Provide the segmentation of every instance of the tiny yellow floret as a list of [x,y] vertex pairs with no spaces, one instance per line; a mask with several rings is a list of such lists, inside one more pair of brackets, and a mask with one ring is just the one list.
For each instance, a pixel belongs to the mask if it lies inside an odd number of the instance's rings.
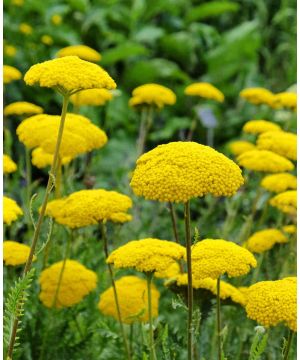
[[219,102],[223,102],[224,100],[224,95],[221,91],[211,84],[210,83],[202,82],[198,82],[200,83],[195,83],[190,85],[186,87],[184,91],[185,95],[192,96],[196,96],[208,99],[211,99]]
[[274,174],[265,176],[262,180],[260,185],[265,189],[271,192],[280,193],[286,191],[290,189],[294,190],[297,189],[297,177],[289,173],[277,173],[279,174]]
[[[7,266],[11,265],[12,266],[16,266],[20,265],[25,264],[28,258],[30,251],[30,246],[23,244],[19,243],[15,241],[8,240],[3,242],[3,260],[5,265]],[[37,256],[33,256],[33,261],[35,261]]]

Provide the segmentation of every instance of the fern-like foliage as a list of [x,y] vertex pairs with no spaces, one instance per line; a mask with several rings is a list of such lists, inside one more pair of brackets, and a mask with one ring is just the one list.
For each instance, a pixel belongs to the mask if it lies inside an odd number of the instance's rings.
[[9,292],[5,303],[4,310],[3,330],[4,344],[4,350],[6,354],[8,349],[8,348],[11,337],[12,336],[14,323],[16,319],[20,319],[19,320],[14,347],[14,351],[16,350],[19,344],[19,339],[18,335],[21,330],[21,322],[20,320],[24,314],[24,306],[28,296],[28,291],[32,282],[34,274],[34,269],[31,269],[25,276],[21,276],[17,281],[16,279],[14,286],[12,286]]
[[257,331],[256,333],[252,344],[250,350],[249,360],[259,360],[264,352],[267,345],[268,335],[268,333],[265,333],[263,336],[261,332]]

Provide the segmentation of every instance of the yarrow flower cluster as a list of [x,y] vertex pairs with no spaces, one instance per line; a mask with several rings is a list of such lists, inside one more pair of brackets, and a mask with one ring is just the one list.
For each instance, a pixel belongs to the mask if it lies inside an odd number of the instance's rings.
[[42,87],[54,88],[63,94],[71,94],[77,91],[86,89],[97,88],[115,89],[116,85],[114,81],[107,72],[97,65],[87,61],[85,61],[76,56],[68,56],[60,58],[46,61],[32,66],[25,74],[24,79],[27,85],[38,85]]
[[198,82],[200,83],[195,83],[190,85],[185,88],[184,93],[189,96],[198,96],[203,98],[210,99],[220,102],[224,102],[224,95],[221,91],[211,84],[210,83],[202,82]]
[[20,71],[14,67],[13,66],[5,65],[3,67],[3,78],[4,84],[7,84],[13,81],[18,80],[22,78],[22,75]]
[[130,185],[136,195],[143,196],[147,199],[163,201],[180,202],[185,202],[194,197],[200,197],[209,193],[215,196],[232,196],[244,182],[240,169],[234,162],[212,148],[193,142],[172,142],[168,144],[160,145],[154,149],[142,155],[137,161],[137,165],[134,171]]
[[21,23],[19,27],[20,32],[21,32],[26,35],[31,35],[33,31],[32,25],[31,27],[29,24],[25,23]]
[[[234,302],[241,305],[245,305],[245,297],[237,288],[230,284],[224,281],[220,281],[220,299],[225,300],[229,298]],[[203,289],[208,290],[216,296],[217,296],[217,280],[210,278],[203,279],[197,279],[199,280],[193,279],[192,285],[194,289]],[[178,286],[187,286],[188,280],[187,274],[182,274],[177,276],[176,282]]]
[[288,241],[287,237],[279,230],[277,229],[266,229],[253,233],[247,241],[245,245],[248,250],[255,253],[261,253],[270,250],[277,243],[281,244],[283,243],[287,243]]
[[296,93],[286,92],[275,94],[273,102],[275,108],[287,108],[296,111],[297,107],[297,95]]
[[[62,158],[67,157],[73,158],[81,154],[103,147],[107,142],[107,137],[104,131],[103,131],[95,125],[87,118],[81,115],[67,113],[65,121],[64,132],[62,136],[62,140],[60,150],[60,155]],[[54,154],[56,145],[57,136],[61,120],[59,116],[43,114],[41,115],[36,115],[25,120],[19,125],[16,131],[20,141],[27,147],[30,148],[41,147],[45,153]]]
[[16,171],[17,170],[17,166],[16,164],[8,155],[4,154],[3,155],[3,170],[4,174],[8,174]]
[[269,200],[270,205],[271,205],[277,208],[281,211],[288,214],[295,215],[297,212],[297,191],[295,190],[291,190],[279,194],[275,196]]
[[256,105],[264,104],[273,107],[274,95],[272,92],[264,88],[258,87],[254,88],[248,88],[244,89],[240,92],[240,96],[249,102]]
[[287,226],[283,226],[282,229],[285,233],[290,234],[295,234],[297,231],[297,227],[294,225],[285,225]]
[[152,105],[158,108],[162,108],[166,105],[171,105],[175,104],[176,100],[176,96],[174,92],[168,88],[158,84],[150,83],[139,86],[132,91],[132,97],[129,101],[129,105],[132,106],[148,105]]
[[255,145],[253,143],[246,141],[239,140],[231,142],[228,146],[230,151],[230,152],[237,156],[247,151],[253,150],[255,149]]
[[297,188],[297,177],[289,173],[277,173],[279,174],[274,174],[265,176],[262,180],[260,184],[263,188],[271,192],[280,193],[290,189],[294,189],[293,190]]
[[[135,322],[148,322],[149,318],[148,310],[147,281],[136,276],[125,276],[115,281],[122,322],[127,324],[131,324]],[[115,300],[113,288],[111,287],[102,293],[98,305],[99,310],[105,315],[111,316],[118,320],[118,315]],[[158,317],[158,309],[160,293],[156,288],[154,284],[151,284],[151,308],[153,317]]]
[[[3,260],[5,265],[10,266],[8,265],[15,266],[25,264],[27,260],[30,253],[30,247],[27,245],[19,243],[15,241],[8,240],[3,242]],[[33,261],[35,261],[37,256],[33,256]]]
[[250,286],[247,292],[246,305],[246,309],[247,315],[250,319],[255,320],[259,323],[267,327],[279,325],[281,323],[287,326],[293,331],[297,331],[297,302],[296,298],[297,294],[297,277],[289,277],[281,280],[273,281],[262,281]]
[[278,125],[272,122],[264,120],[251,120],[247,122],[246,122],[244,126],[243,127],[243,132],[253,134],[259,134],[270,131],[281,131],[281,127]]
[[18,217],[23,215],[23,211],[22,210],[18,205],[15,200],[5,196],[3,196],[3,220],[5,224],[9,225],[18,219]]
[[32,103],[23,101],[18,101],[20,102],[15,102],[8,105],[4,107],[4,114],[5,116],[16,115],[29,115],[40,114],[44,112],[43,108],[39,106]]
[[113,251],[107,259],[107,263],[112,264],[117,268],[133,268],[142,272],[162,272],[169,268],[175,261],[183,258],[185,253],[185,248],[179,244],[165,240],[149,238],[131,241],[124,245]]
[[247,169],[255,171],[264,172],[274,173],[293,170],[294,166],[291,161],[271,151],[265,150],[252,150],[243,153],[237,157],[237,161],[239,165]]
[[100,53],[88,46],[84,45],[71,45],[73,46],[68,46],[58,51],[57,56],[58,57],[74,56],[78,56],[80,59],[92,62],[97,62],[101,60],[101,56]]
[[269,150],[274,152],[280,155],[288,158],[292,160],[297,160],[297,135],[293,133],[281,131],[280,132],[276,131],[271,131],[261,134],[257,140],[257,145],[258,149]]
[[39,297],[42,303],[49,308],[54,307],[59,308],[72,306],[78,303],[87,295],[96,288],[97,281],[97,277],[96,273],[88,269],[77,261],[71,260],[66,260],[57,297],[56,303],[54,304],[55,297],[63,264],[63,261],[58,262],[43,270],[39,278],[39,283],[41,287],[41,291]]
[[41,40],[43,44],[51,46],[53,43],[54,42],[52,37],[48,35],[43,35],[41,38]]
[[123,223],[131,220],[132,216],[126,212],[132,207],[132,200],[127,196],[114,191],[109,191],[102,189],[94,189],[90,190],[81,190],[61,199],[51,201],[47,204],[46,215],[53,217],[60,224],[65,225],[71,228],[77,228],[97,224],[102,221],[109,221]]
[[192,246],[192,252],[191,256],[192,262],[192,273],[194,278],[197,279],[211,278],[216,279],[223,274],[227,273],[229,277],[237,277],[248,273],[252,267],[256,267],[257,263],[253,254],[246,249],[232,242],[221,239],[205,239]]
[[[52,165],[54,157],[54,155],[46,152],[40,147],[36,147],[32,152],[32,158],[31,160],[33,165],[37,166],[36,167],[41,169]],[[62,165],[68,164],[72,159],[71,157],[64,157],[60,160]]]
[[105,89],[89,89],[87,90],[83,90],[75,94],[70,97],[70,101],[76,106],[82,106],[86,105],[93,106],[101,106],[112,99],[113,97],[112,93],[109,90]]

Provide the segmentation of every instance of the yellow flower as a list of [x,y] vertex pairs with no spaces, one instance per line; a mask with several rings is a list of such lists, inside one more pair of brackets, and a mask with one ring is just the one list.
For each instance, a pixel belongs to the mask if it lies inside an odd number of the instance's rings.
[[255,145],[250,142],[246,141],[239,140],[229,143],[229,150],[236,156],[237,156],[247,151],[256,149],[255,148]]
[[[9,265],[14,266],[25,264],[28,258],[30,251],[30,247],[24,244],[18,243],[19,242],[8,240],[10,241],[4,241],[3,244],[3,258],[5,265]],[[35,261],[37,256],[33,256],[33,261]]]
[[31,26],[29,24],[25,23],[21,23],[19,27],[20,32],[21,32],[26,35],[28,35],[32,34],[33,30]]
[[279,132],[275,131],[271,131],[262,134],[258,137],[257,141],[257,145],[258,149],[269,150],[274,152],[280,155],[288,158],[292,160],[297,160],[297,135],[293,133],[281,131]]
[[46,214],[54,218],[59,223],[67,226],[71,228],[77,228],[96,224],[102,221],[123,222],[131,221],[132,217],[127,212],[132,206],[132,200],[127,196],[114,191],[109,191],[101,189],[93,189],[91,190],[83,190],[75,192],[65,198],[51,201],[47,204]]
[[10,225],[14,221],[20,216],[23,215],[23,211],[22,210],[13,199],[9,198],[10,197],[3,196],[3,220],[5,224]]
[[129,101],[129,105],[133,107],[141,105],[152,105],[158,108],[162,108],[166,105],[171,105],[175,104],[176,100],[176,96],[174,92],[168,88],[158,84],[150,83],[139,86],[132,91],[132,97]]
[[287,226],[283,226],[282,229],[285,233],[291,234],[295,234],[297,231],[297,227],[294,225],[285,225]]
[[158,272],[160,273],[165,271],[173,264],[175,260],[179,260],[183,258],[185,253],[185,248],[179,244],[165,240],[161,240],[152,238],[145,238],[147,239],[133,240],[113,251],[107,259],[107,263],[113,264],[117,268],[134,268],[138,271],[145,272]]
[[242,153],[237,159],[238,164],[243,167],[250,170],[262,172],[267,172],[274,173],[293,170],[294,166],[292,162],[285,158],[273,152],[265,150],[253,150]]
[[4,107],[4,114],[5,116],[16,115],[29,115],[40,114],[44,112],[43,108],[32,103],[23,101],[19,101],[10,104]]
[[[53,162],[54,155],[46,152],[41,148],[39,146],[32,151],[32,164],[36,166],[38,168],[44,168],[48,166],[51,166]],[[61,164],[64,165],[69,163],[72,159],[71,157],[63,157],[62,161],[61,159]]]
[[297,191],[296,191],[290,190],[292,191],[287,191],[279,194],[275,196],[269,200],[270,205],[271,205],[277,208],[281,211],[288,214],[295,215],[297,211]]
[[5,65],[3,67],[3,78],[4,84],[7,84],[15,80],[17,80],[21,79],[22,75],[20,71],[14,67],[13,66]]
[[246,249],[232,242],[220,239],[205,239],[195,244],[192,248],[192,252],[191,256],[192,260],[192,272],[195,279],[203,279],[209,277],[215,279],[224,274],[227,273],[229,277],[237,277],[248,273],[252,267],[256,267],[257,263],[255,257]]
[[114,81],[107,72],[97,65],[83,60],[76,56],[68,56],[60,58],[46,61],[32,66],[25,74],[24,79],[27,85],[38,85],[42,87],[54,88],[64,94],[66,93],[71,94],[77,91],[85,89],[98,88],[115,89],[116,85]]
[[[237,303],[241,305],[245,305],[245,298],[243,294],[236,288],[232,285],[224,281],[220,281],[220,299],[225,300],[231,298],[232,301]],[[208,290],[216,296],[217,294],[217,280],[210,278],[200,279],[193,279],[192,284],[194,289],[204,289]],[[187,274],[181,274],[176,278],[176,282],[178,286],[187,286],[188,280]]]
[[249,287],[244,286],[236,288],[242,293],[245,299],[246,299],[247,295],[247,294]]
[[8,44],[4,45],[4,54],[10,57],[15,57],[15,56],[17,52],[17,51],[16,47],[12,45],[6,45]]
[[100,106],[104,105],[107,101],[111,100],[113,97],[112,93],[109,90],[105,89],[87,89],[89,90],[84,90],[79,92],[75,94],[70,97],[70,100],[74,105],[79,106],[89,105],[92,106]]
[[286,236],[279,230],[275,229],[266,229],[254,233],[254,234],[250,236],[245,245],[248,250],[255,253],[261,253],[270,250],[277,243],[284,243],[288,242],[288,240]]
[[253,134],[259,134],[270,131],[281,131],[281,127],[278,125],[272,122],[264,120],[251,120],[247,122],[246,122],[244,126],[243,127],[243,132]]
[[62,17],[58,14],[54,14],[51,18],[51,22],[55,25],[60,25],[62,22]]
[[178,263],[179,262],[174,261],[170,266],[163,271],[158,271],[155,273],[155,277],[165,279],[171,279],[177,277],[180,273],[180,267]]
[[[147,285],[147,281],[135,276],[124,276],[116,281],[115,283],[117,291],[122,323],[131,324],[135,322],[148,322],[148,308]],[[118,320],[118,316],[113,289],[112,287],[111,287],[102,293],[98,305],[99,310],[105,315],[111,316]],[[158,312],[159,298],[160,294],[153,283],[151,285],[151,298],[152,316],[157,318]]]
[[[79,155],[102,147],[107,143],[107,137],[105,133],[84,116],[75,114],[67,113],[65,121],[64,132],[62,137],[62,141],[60,149],[60,155],[62,158],[67,157],[73,158]],[[60,116],[43,114],[33,116],[26,119],[19,125],[16,131],[20,141],[27,147],[30,148],[41,147],[43,151],[53,155],[55,150],[57,135],[60,123]]]
[[200,83],[195,83],[190,85],[185,88],[184,93],[189,96],[197,96],[202,97],[207,99],[211,99],[215,100],[219,102],[223,102],[224,100],[224,94],[214,86],[212,84],[204,82],[198,82]]
[[249,88],[245,89],[240,92],[240,96],[249,102],[256,105],[265,104],[269,106],[273,106],[274,94],[268,90],[264,88],[256,87],[258,88]]
[[271,192],[280,193],[285,191],[289,189],[296,189],[297,187],[297,177],[289,173],[277,173],[279,174],[268,175],[263,178],[260,185],[265,189]]
[[3,170],[4,174],[8,174],[16,171],[17,170],[17,166],[16,164],[8,155],[4,154],[3,155]]
[[130,184],[135,194],[153,200],[177,202],[185,202],[194,197],[200,197],[209,193],[215,196],[232,196],[244,182],[240,168],[231,160],[224,155],[209,147],[193,142],[171,142],[171,143],[160,145],[154,149],[142,155],[137,161],[137,165]]
[[295,111],[296,111],[297,107],[297,93],[283,92],[281,93],[275,94],[273,102],[274,102],[274,107],[277,108],[289,108]]
[[73,56],[77,56],[83,60],[94,62],[97,62],[101,60],[101,56],[100,53],[86,45],[75,45],[71,46],[68,46],[58,51],[57,56],[58,57]]
[[297,327],[297,301],[296,297],[297,287],[297,277],[289,277],[281,280],[273,281],[262,281],[250,286],[247,292],[246,307],[247,316],[251,319],[256,321],[266,327],[275,326],[282,323],[290,328],[291,330],[296,331]]
[[[88,269],[77,261],[71,260],[66,260],[65,266],[62,277],[58,293],[56,304],[55,308],[69,307],[79,303],[87,295],[96,288],[97,281],[97,277],[96,273]],[[63,261],[60,261],[43,270],[39,279],[39,283],[41,287],[41,291],[39,297],[44,306],[51,308],[53,305],[63,263]]]
[[49,46],[53,44],[53,38],[51,36],[47,35],[43,35],[41,38],[42,43],[46,44],[44,45],[49,45]]

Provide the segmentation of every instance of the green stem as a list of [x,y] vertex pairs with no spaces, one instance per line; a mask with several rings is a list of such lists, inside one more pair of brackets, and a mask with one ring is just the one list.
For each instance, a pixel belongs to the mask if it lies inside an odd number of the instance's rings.
[[253,274],[251,281],[251,285],[256,283],[257,279],[258,279],[259,273],[264,257],[265,252],[264,254],[264,252],[260,254],[259,257],[257,264],[257,266],[254,271]]
[[150,356],[150,360],[155,360],[157,359],[156,354],[154,341],[153,328],[152,309],[152,301],[151,284],[153,276],[153,272],[149,272],[151,273],[147,273],[147,283],[148,303],[148,307],[149,327],[149,340]]
[[294,334],[295,333],[291,330],[289,330],[288,341],[284,352],[283,359],[283,360],[287,360],[288,358],[289,352],[291,347],[292,341]]
[[191,243],[190,220],[190,203],[188,200],[184,205],[185,230],[186,244],[187,272],[188,270],[188,321],[187,334],[188,342],[187,340],[188,352],[188,360],[192,360],[193,356],[193,328],[192,324],[193,308],[193,298],[192,275],[191,251]]
[[61,189],[62,171],[62,165],[61,158],[59,157],[57,165],[56,183],[55,186],[55,198],[57,199],[61,197]]
[[[178,232],[177,226],[177,222],[175,210],[174,206],[172,202],[169,202],[170,211],[172,222],[172,226],[176,243],[179,244],[180,244]],[[181,260],[179,263],[181,273],[185,272],[184,271],[183,264]]]
[[[36,246],[38,241],[45,212],[49,196],[52,190],[53,186],[53,179],[55,179],[57,168],[57,164],[64,126],[68,106],[69,100],[69,96],[64,94],[63,101],[63,105],[62,109],[60,125],[58,134],[54,156],[53,161],[50,172],[46,189],[41,209],[37,223],[34,233],[29,255],[23,273],[24,277],[31,268]],[[17,316],[14,322],[9,344],[7,357],[12,360],[12,357],[16,336],[19,319]]]
[[217,330],[218,348],[218,359],[221,360],[222,358],[222,353],[221,336],[221,314],[220,307],[221,309],[220,302],[220,277],[218,277],[217,282]]
[[[118,318],[121,330],[121,332],[123,339],[125,350],[127,357],[128,360],[130,360],[131,356],[126,336],[125,331],[122,320],[119,302],[117,292],[116,286],[115,284],[113,272],[111,264],[107,264],[113,289],[115,302],[117,310]],[[106,260],[107,259],[109,255],[108,248],[108,241],[106,231],[106,227],[104,222],[101,222],[101,230],[103,242],[103,246],[105,255]]]
[[149,106],[150,107],[143,107],[141,117],[141,121],[140,126],[139,135],[137,143],[137,155],[138,157],[143,154],[147,137],[147,135],[151,127],[153,120],[153,107]]
[[197,120],[196,117],[194,117],[191,123],[189,131],[187,137],[187,141],[192,141],[193,134],[197,124]]
[[32,175],[32,171],[30,153],[30,149],[26,147],[25,148],[25,155],[26,167],[25,171],[26,175],[26,205],[29,209],[31,197]]

